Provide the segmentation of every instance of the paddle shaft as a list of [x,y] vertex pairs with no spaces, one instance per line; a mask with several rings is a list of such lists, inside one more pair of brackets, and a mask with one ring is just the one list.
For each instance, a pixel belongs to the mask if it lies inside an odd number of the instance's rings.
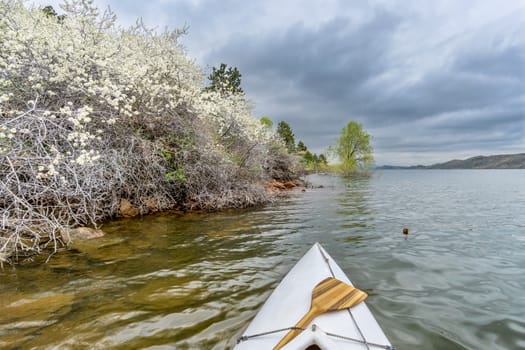
[[323,313],[323,312],[312,306],[308,312],[302,317],[300,321],[294,326],[301,329],[293,329],[289,331],[273,349],[274,350],[278,350],[282,348],[299,334],[303,331],[301,330],[305,328],[314,318]]

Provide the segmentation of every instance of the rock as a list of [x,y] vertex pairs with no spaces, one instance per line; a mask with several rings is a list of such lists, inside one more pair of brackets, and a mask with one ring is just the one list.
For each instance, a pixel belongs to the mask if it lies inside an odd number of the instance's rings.
[[291,181],[281,181],[273,179],[272,182],[266,184],[265,187],[267,191],[272,192],[279,192],[291,190],[302,186],[305,186],[304,182],[300,181],[301,180]]
[[148,197],[143,200],[143,202],[146,206],[150,212],[157,212],[160,210],[157,202],[154,198]]
[[290,189],[295,187],[297,186],[294,182],[290,181],[286,181],[288,182],[283,183],[283,185],[286,189]]
[[281,190],[285,190],[286,189],[285,185],[281,182],[275,180],[271,183],[271,187],[275,189]]
[[138,208],[137,208],[126,199],[121,199],[119,211],[118,216],[121,217],[133,217],[139,215],[140,212]]
[[60,293],[56,294],[50,291],[42,293],[30,295],[29,297],[25,294],[7,296],[7,300],[3,299],[3,315],[0,323],[8,327],[10,323],[15,330],[18,328],[24,328],[24,325],[30,325],[36,321],[45,321],[51,319],[59,320],[61,315],[65,314],[70,310],[74,300],[74,294],[66,293]]
[[87,240],[102,237],[106,234],[102,230],[86,227],[77,227],[79,228],[70,229],[66,230],[62,235],[68,245],[71,241],[78,240]]
[[105,237],[98,240],[82,240],[74,241],[69,247],[89,257],[89,259],[99,261],[114,261],[112,262],[129,260],[133,253],[132,247],[122,238],[117,236],[109,235],[109,237]]

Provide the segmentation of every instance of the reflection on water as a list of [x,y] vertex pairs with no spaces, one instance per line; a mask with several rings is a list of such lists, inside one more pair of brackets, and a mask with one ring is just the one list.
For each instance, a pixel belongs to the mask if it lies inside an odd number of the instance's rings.
[[[139,348],[160,349],[228,349],[288,269],[316,241],[321,242],[357,285],[370,293],[368,304],[391,340],[399,349],[504,349],[525,348],[525,248],[525,191],[524,172],[462,171],[386,171],[367,178],[342,179],[330,176],[314,176],[310,181],[323,187],[296,194],[286,201],[259,209],[207,214],[193,214],[179,217],[163,215],[112,222],[102,228],[109,234],[97,241],[79,242],[69,251],[56,254],[47,265],[10,268],[0,272],[0,348],[76,349],[80,348],[119,349]],[[401,230],[410,226],[410,238],[405,240]]]
[[[346,219],[342,227],[350,231],[354,234],[361,232],[369,232],[373,230],[371,218],[373,214],[369,201],[371,188],[370,189],[372,179],[370,177],[356,176],[341,179],[343,190],[337,196],[337,200],[339,204],[339,208],[336,212],[336,214]],[[356,240],[357,236],[352,236],[346,240]]]

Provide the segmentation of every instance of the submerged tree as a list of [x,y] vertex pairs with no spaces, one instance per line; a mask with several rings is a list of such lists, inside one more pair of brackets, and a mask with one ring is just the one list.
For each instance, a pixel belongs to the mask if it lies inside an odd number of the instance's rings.
[[365,131],[363,129],[361,124],[353,121],[350,121],[341,131],[341,135],[338,139],[338,143],[335,151],[341,161],[341,166],[344,173],[347,174],[355,172],[359,170],[367,170],[374,159],[372,154],[373,150],[370,144],[370,135]]

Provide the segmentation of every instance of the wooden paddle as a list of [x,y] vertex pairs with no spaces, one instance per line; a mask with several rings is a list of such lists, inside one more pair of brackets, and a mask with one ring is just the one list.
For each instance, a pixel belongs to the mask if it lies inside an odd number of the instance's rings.
[[[304,328],[317,316],[326,312],[347,309],[357,304],[366,299],[367,295],[366,293],[332,277],[328,277],[315,286],[312,292],[312,297],[310,309],[294,327],[300,328]],[[286,334],[283,338],[272,350],[279,350],[303,331],[300,329],[293,329]]]

